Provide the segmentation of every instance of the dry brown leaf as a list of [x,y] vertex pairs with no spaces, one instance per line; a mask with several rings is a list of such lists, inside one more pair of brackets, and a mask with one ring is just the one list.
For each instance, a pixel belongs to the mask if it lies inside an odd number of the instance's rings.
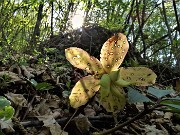
[[84,109],[85,116],[95,116],[96,114],[95,110],[91,108],[87,107],[85,108]]
[[55,124],[47,126],[50,128],[51,135],[68,135],[68,133],[64,131],[61,130],[61,126],[56,122]]
[[29,79],[33,78],[34,76],[30,71],[30,67],[28,71],[28,68],[23,65],[22,64],[21,68],[23,71],[25,76]]
[[51,97],[46,104],[50,107],[53,108],[57,109],[58,107],[59,109],[60,98],[59,97],[55,95],[51,95]]
[[156,126],[157,125],[151,125],[153,126],[147,125],[146,124],[144,129],[145,131],[145,135],[169,135],[167,133],[162,130],[157,129]]
[[[52,135],[61,135],[59,134],[64,135],[68,135],[68,133],[61,130],[61,127],[56,121],[52,115],[47,115],[49,116],[46,115],[44,116],[37,116],[38,120],[43,122],[45,124],[43,126],[45,131],[46,131],[47,134],[48,130],[51,134]],[[41,135],[44,135],[42,133],[41,131]],[[46,127],[48,128],[45,128]]]
[[42,76],[43,81],[51,80],[51,76],[46,72],[44,72]]
[[41,104],[38,104],[35,108],[34,106],[34,110],[37,114],[42,115],[50,115],[52,113],[49,107],[46,103],[46,100],[44,99],[39,103]]
[[42,126],[46,126],[46,127],[55,123],[56,121],[52,115],[44,115],[42,116],[37,116],[38,120],[43,122],[45,124]]
[[38,135],[50,135],[50,133],[49,128],[45,127],[42,127],[40,131],[39,129]]
[[27,82],[25,81],[23,81],[20,77],[19,78],[17,74],[10,71],[1,71],[0,73],[0,77],[3,78],[3,76],[7,76],[8,77],[7,82],[9,83],[13,82],[14,83],[22,83],[22,84]]
[[22,94],[18,94],[8,93],[4,95],[8,96],[6,97],[11,100],[15,105],[20,106],[22,107],[27,106],[28,101],[27,103],[27,101]]
[[5,129],[8,130],[9,133],[12,133],[16,131],[12,128],[13,126],[13,124],[11,120],[3,121],[0,120],[0,123],[1,129]]
[[173,118],[173,113],[169,112],[167,112],[164,114],[164,118],[170,120],[171,120],[172,116]]
[[79,116],[73,119],[76,125],[76,126],[81,133],[83,134],[89,132],[90,127],[92,127],[91,123],[89,122],[88,118],[82,115]]
[[174,130],[178,133],[180,133],[180,125],[178,123],[175,127],[174,125]]

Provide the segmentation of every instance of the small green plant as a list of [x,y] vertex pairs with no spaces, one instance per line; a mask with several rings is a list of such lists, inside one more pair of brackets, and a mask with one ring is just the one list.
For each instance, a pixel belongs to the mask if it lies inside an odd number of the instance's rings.
[[41,91],[45,90],[49,90],[54,88],[54,86],[53,86],[49,83],[45,82],[39,83],[33,79],[30,80],[30,81],[32,85],[37,89],[35,90],[41,90]]
[[147,93],[148,93],[155,97],[156,99],[158,105],[159,103],[159,108],[156,108],[159,110],[171,112],[176,113],[180,113],[180,98],[179,96],[171,97],[167,97],[167,95],[174,93],[176,92],[173,90],[161,90],[153,87],[149,87],[147,91]]
[[67,89],[62,92],[62,94],[64,98],[68,98],[70,94],[70,91],[71,87],[70,89],[71,85],[71,81],[68,81],[66,84]]
[[[155,73],[151,69],[137,65],[139,64],[133,64],[133,67],[119,67],[123,61],[128,50],[129,46],[126,37],[120,33],[112,37],[106,41],[102,47],[100,57],[100,61],[94,57],[89,55],[87,52],[79,48],[73,47],[67,48],[65,51],[66,59],[74,66],[78,68],[83,69],[87,72],[91,74],[82,78],[75,84],[69,97],[70,101],[70,105],[74,108],[77,108],[87,103],[91,97],[93,97],[98,92],[99,102],[108,112],[113,112],[114,115],[117,110],[123,110],[127,102],[130,104],[139,103],[144,103],[144,110],[140,112],[130,119],[112,128],[102,132],[92,134],[97,135],[106,135],[112,133],[117,130],[133,122],[143,116],[151,112],[156,109],[158,110],[176,112],[174,113],[179,113],[180,107],[180,97],[168,98],[168,95],[175,91],[171,90],[160,90],[156,88],[151,87],[150,86],[146,92],[138,91],[134,86],[149,86],[155,83],[157,77]],[[124,86],[127,90],[127,93],[124,92]],[[152,99],[147,96],[153,97]],[[115,117],[115,123],[117,120]],[[134,67],[136,65],[139,67]],[[71,119],[74,117],[72,115]]]
[[4,75],[0,76],[0,88],[6,87],[8,84],[9,79],[10,81],[10,76],[7,74],[2,74]]
[[94,96],[96,92],[100,93],[99,103],[109,112],[114,112],[118,110],[123,110],[125,105],[127,101],[126,94],[123,88],[130,85],[141,86],[148,86],[154,84],[157,76],[151,69],[144,67],[119,67],[123,61],[129,48],[129,45],[125,35],[119,33],[113,36],[106,41],[102,47],[100,57],[100,61],[96,58],[90,55],[85,51],[79,48],[75,47],[70,47],[65,50],[66,59],[74,66],[78,68],[83,69],[87,72],[91,74],[91,75],[86,76],[79,80],[75,85],[69,97],[71,106],[74,108],[77,108],[85,104]]
[[12,118],[14,114],[14,112],[15,112],[13,107],[11,106],[11,102],[4,97],[2,96],[0,96],[0,119],[3,120],[8,120]]

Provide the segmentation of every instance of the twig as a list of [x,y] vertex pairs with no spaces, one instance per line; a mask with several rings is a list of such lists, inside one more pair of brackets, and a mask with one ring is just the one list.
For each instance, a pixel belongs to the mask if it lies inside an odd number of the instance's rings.
[[[95,123],[99,124],[98,123],[104,123],[107,127],[106,123],[109,123],[109,121],[113,121],[113,119],[112,115],[105,115],[101,116],[89,116],[87,117],[90,122],[95,124]],[[25,128],[30,127],[34,127],[32,126],[36,127],[39,126],[43,126],[43,122],[42,122],[38,120],[33,119],[33,120],[26,121],[22,121],[20,122],[22,126],[23,125]],[[64,125],[64,123],[68,121],[68,118],[66,117],[62,117],[64,118],[56,119],[56,121],[57,123],[62,126]],[[121,115],[117,117],[119,118],[117,119],[121,119],[125,117],[124,115]],[[103,125],[103,124],[97,126],[101,126],[99,127],[104,128]],[[15,125],[12,127],[16,129],[16,127]]]
[[[169,36],[168,35],[167,33],[166,35],[164,35],[160,37],[157,39],[156,39],[153,41],[147,46],[146,45],[146,49],[147,49],[156,44],[160,42]],[[179,27],[176,26],[172,31],[171,29],[171,33],[172,33]],[[140,50],[140,54],[144,52],[144,48],[141,52]],[[160,49],[166,48],[168,46],[170,45],[167,45],[166,47],[163,47]],[[158,49],[158,51],[159,51],[159,50]],[[154,54],[153,53],[153,55],[154,55]],[[151,54],[151,56],[152,56],[152,55]],[[149,55],[149,57],[150,57],[150,56]]]
[[132,15],[132,14],[134,7],[135,0],[133,0],[131,6],[130,10],[131,9],[129,12],[128,17],[127,15],[126,19],[124,23],[124,27],[122,31],[124,33],[126,30],[130,20],[130,18]]
[[119,129],[120,129],[125,126],[130,124],[131,123],[135,121],[141,117],[151,112],[156,108],[159,107],[159,104],[155,105],[153,107],[149,108],[146,109],[146,108],[141,112],[135,116],[131,119],[130,119],[127,121],[126,121],[123,123],[115,127],[105,131],[105,132],[93,134],[96,135],[106,135],[110,133],[112,133],[118,130]]
[[177,23],[177,29],[179,32],[179,36],[180,34],[180,23],[178,18],[177,7],[176,9],[176,4],[175,0],[173,0],[173,5],[176,19]]
[[164,0],[162,0],[163,14],[165,23],[168,30],[168,35],[172,46],[173,44],[173,40],[171,36],[171,31],[170,27],[168,23],[166,12],[165,5],[164,4]]
[[33,97],[28,105],[27,109],[22,119],[23,121],[27,115],[32,104],[33,103],[36,96],[36,94],[34,94]]
[[145,15],[146,11],[146,8],[147,4],[145,0],[143,0],[143,5],[142,14],[141,23],[140,27],[142,27],[140,30],[141,38],[143,44],[143,48],[145,51],[143,53],[143,58],[146,58],[146,44],[143,31],[143,28],[145,21],[145,17],[146,13]]
[[63,129],[60,134],[61,135],[62,135],[62,134],[67,126],[74,117],[76,114],[78,110],[77,108],[71,117],[70,117]]

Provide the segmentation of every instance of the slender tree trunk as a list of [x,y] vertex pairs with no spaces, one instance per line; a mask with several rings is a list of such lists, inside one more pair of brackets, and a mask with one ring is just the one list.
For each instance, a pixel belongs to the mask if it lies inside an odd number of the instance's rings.
[[[175,0],[173,0],[173,5],[176,19],[177,25],[177,30],[179,33],[179,37],[180,35],[180,22],[179,21],[177,9]],[[176,51],[175,55],[177,62],[176,60],[176,64],[177,70],[180,70],[180,55],[178,51]],[[176,43],[176,49],[180,49],[179,45]]]
[[63,21],[63,24],[61,28],[59,29],[63,31],[66,29],[66,28],[68,24],[69,15],[72,10],[73,10],[74,4],[72,1],[73,0],[70,0],[68,4],[67,9],[66,9]]
[[88,0],[87,4],[87,8],[85,12],[84,24],[88,23],[87,22],[87,19],[89,14],[90,8],[91,10],[92,2],[89,0]]
[[53,36],[54,35],[53,30],[53,17],[54,5],[53,1],[49,4],[51,4],[51,36]]
[[43,17],[42,15],[44,3],[42,3],[39,5],[37,19],[36,24],[34,28],[34,30],[31,40],[31,44],[32,46],[36,46],[38,37],[40,36],[40,29],[41,21]]

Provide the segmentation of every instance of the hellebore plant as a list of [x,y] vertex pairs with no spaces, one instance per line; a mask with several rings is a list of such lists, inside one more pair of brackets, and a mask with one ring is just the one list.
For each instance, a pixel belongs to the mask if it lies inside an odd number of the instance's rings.
[[86,104],[89,100],[91,98],[95,95],[95,93],[99,91],[100,95],[99,103],[109,112],[114,112],[118,110],[122,110],[126,103],[126,94],[123,88],[129,85],[141,86],[145,86],[152,85],[155,81],[157,76],[151,69],[144,67],[119,67],[123,61],[127,53],[129,46],[126,36],[121,33],[117,33],[119,34],[113,36],[106,41],[102,47],[100,57],[100,61],[96,58],[90,55],[85,51],[81,49],[76,47],[72,47],[65,49],[66,59],[74,66],[78,68],[83,69],[87,72],[91,74],[80,79],[75,85],[69,97],[71,106],[74,108],[77,108],[81,106]]

